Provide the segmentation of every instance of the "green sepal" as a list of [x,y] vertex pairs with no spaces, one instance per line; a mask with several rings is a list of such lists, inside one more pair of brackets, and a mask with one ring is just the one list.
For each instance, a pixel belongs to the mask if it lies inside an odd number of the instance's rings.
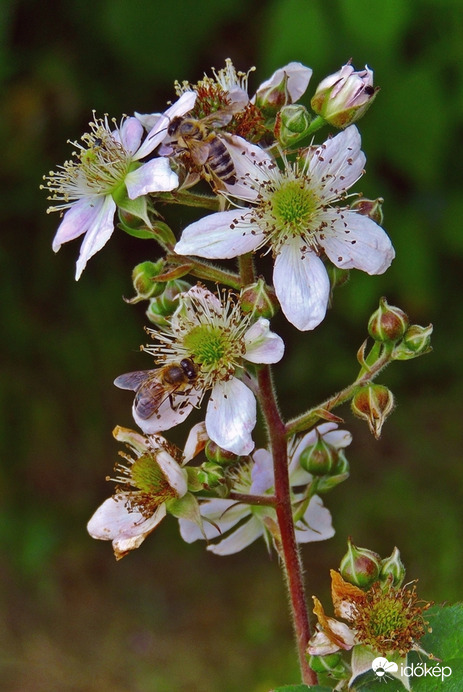
[[167,501],[166,506],[168,512],[177,518],[184,518],[197,524],[203,534],[204,538],[206,538],[203,527],[202,519],[200,513],[199,504],[195,496],[188,492],[182,497]]

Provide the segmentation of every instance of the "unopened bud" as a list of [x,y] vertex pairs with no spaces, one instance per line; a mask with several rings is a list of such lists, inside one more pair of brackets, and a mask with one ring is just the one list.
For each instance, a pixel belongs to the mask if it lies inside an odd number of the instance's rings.
[[319,85],[311,101],[311,108],[332,125],[339,128],[344,128],[362,117],[374,99],[379,89],[373,86],[373,72],[366,65],[364,70],[356,72],[349,62],[337,72],[325,78]]
[[400,587],[403,582],[405,575],[405,567],[400,557],[399,551],[396,546],[389,557],[382,560],[379,578],[380,582],[392,582],[392,586]]
[[371,337],[377,341],[384,342],[390,341],[395,342],[401,339],[404,335],[408,327],[409,323],[408,317],[400,308],[389,305],[383,296],[380,300],[379,308],[371,315],[368,325],[368,331]]
[[225,474],[222,466],[212,461],[206,461],[199,467],[197,477],[198,480],[205,489],[211,489],[225,482]]
[[353,202],[350,206],[350,208],[360,214],[368,217],[379,225],[382,225],[384,218],[382,208],[384,201],[383,197],[372,200],[361,197]]
[[136,295],[135,297],[126,301],[132,304],[160,295],[165,288],[165,282],[155,282],[155,277],[162,273],[164,264],[163,260],[159,260],[155,263],[150,261],[142,262],[135,266],[132,272],[132,280]]
[[340,449],[338,459],[335,467],[332,471],[331,475],[327,475],[317,478],[317,493],[321,494],[329,491],[349,478],[349,463],[343,451]]
[[336,469],[340,453],[338,449],[326,442],[322,436],[317,432],[317,442],[303,450],[300,455],[299,463],[303,469],[315,476],[319,476],[330,475]]
[[341,654],[336,653],[320,656],[310,656],[308,661],[311,669],[318,674],[329,674],[337,680],[340,673],[344,673],[345,667],[342,660]]
[[278,300],[273,290],[267,286],[263,279],[259,279],[256,283],[250,285],[243,289],[240,295],[240,305],[243,313],[248,313],[253,312],[254,316],[263,317],[269,319],[275,315],[279,307]]
[[303,105],[297,104],[290,104],[283,107],[277,115],[274,131],[275,136],[284,147],[288,146],[302,139],[305,133],[309,128],[311,121],[311,117],[307,110]]
[[418,325],[411,325],[405,332],[402,342],[395,347],[393,354],[393,358],[397,360],[408,360],[430,352],[431,348],[430,344],[431,340],[431,336],[433,329],[433,325],[431,324],[426,327],[422,327]]
[[368,549],[355,546],[349,537],[348,542],[348,550],[342,559],[339,569],[340,573],[344,580],[362,589],[368,589],[373,583],[377,581],[380,573],[381,559],[378,554]]
[[371,432],[378,440],[380,436],[382,427],[386,419],[393,409],[394,403],[394,399],[391,391],[386,386],[375,384],[369,384],[360,388],[354,396],[352,400],[351,407],[354,414],[358,417],[367,421]]
[[256,104],[261,110],[266,117],[272,117],[284,106],[292,102],[288,89],[288,74],[284,72],[281,80],[277,85],[269,82],[268,86],[260,87],[256,95]]
[[150,309],[154,314],[158,314],[165,317],[172,315],[178,306],[178,296],[180,293],[188,291],[191,287],[189,283],[180,279],[168,280],[164,285],[165,287],[164,291],[150,302]]
[[208,461],[213,462],[222,466],[225,466],[236,463],[240,460],[241,457],[231,452],[220,447],[213,441],[209,439],[206,444],[204,452]]

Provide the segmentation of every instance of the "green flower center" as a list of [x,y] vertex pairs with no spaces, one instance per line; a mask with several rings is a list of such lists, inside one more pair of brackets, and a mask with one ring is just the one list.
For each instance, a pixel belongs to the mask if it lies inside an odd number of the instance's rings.
[[273,193],[271,200],[272,210],[273,215],[278,225],[284,227],[287,231],[288,225],[290,230],[300,232],[307,229],[310,223],[313,219],[320,205],[319,197],[315,194],[313,190],[309,189],[304,185],[304,181],[290,180]]
[[231,339],[226,328],[208,324],[195,326],[184,338],[183,343],[185,348],[191,355],[192,360],[199,365],[202,374],[213,373],[219,377],[224,378],[234,372],[237,356],[241,356],[241,343],[235,339]]
[[145,454],[134,461],[130,469],[131,480],[131,484],[142,492],[158,498],[160,502],[175,496],[175,494],[166,479],[155,459],[150,454]]
[[403,605],[400,601],[386,601],[375,604],[372,608],[370,613],[369,626],[370,632],[372,637],[388,637],[394,632],[403,630],[407,624],[407,618],[404,612]]

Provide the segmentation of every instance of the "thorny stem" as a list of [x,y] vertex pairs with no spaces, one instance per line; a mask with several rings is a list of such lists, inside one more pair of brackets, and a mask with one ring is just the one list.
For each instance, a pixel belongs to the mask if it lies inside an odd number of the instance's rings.
[[365,385],[377,376],[389,363],[391,359],[391,348],[385,348],[383,354],[377,358],[377,344],[375,343],[371,350],[369,355],[365,360],[358,377],[355,382],[349,385],[336,394],[309,411],[287,423],[286,428],[286,432],[288,439],[297,433],[305,431],[313,427],[317,421],[328,417],[323,414],[328,413],[337,407],[351,399],[359,387]]
[[291,607],[291,611],[298,652],[302,681],[309,685],[317,685],[317,676],[309,667],[305,652],[308,641],[311,635],[305,595],[302,566],[296,540],[293,520],[288,469],[286,427],[280,416],[275,398],[270,367],[265,365],[258,371],[259,395],[260,405],[267,425],[273,459],[275,486],[276,510],[281,542],[280,553],[282,557]]

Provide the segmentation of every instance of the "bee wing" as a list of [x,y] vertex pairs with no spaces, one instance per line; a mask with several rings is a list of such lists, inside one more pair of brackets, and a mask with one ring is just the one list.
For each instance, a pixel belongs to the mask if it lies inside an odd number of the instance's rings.
[[211,128],[222,127],[230,123],[234,115],[233,110],[230,108],[228,109],[219,110],[205,117],[201,121],[201,123],[206,125]]
[[114,385],[122,389],[137,391],[140,387],[146,380],[151,378],[157,370],[145,370],[143,371],[136,371],[123,374],[117,377],[114,381]]
[[190,152],[191,156],[195,163],[199,166],[203,166],[206,162],[209,156],[210,152],[210,147],[208,143],[203,141],[188,140],[188,148]]
[[142,383],[136,394],[133,405],[136,412],[141,419],[145,420],[151,418],[152,415],[156,413],[163,402],[169,397],[169,393],[157,378],[151,378]]

